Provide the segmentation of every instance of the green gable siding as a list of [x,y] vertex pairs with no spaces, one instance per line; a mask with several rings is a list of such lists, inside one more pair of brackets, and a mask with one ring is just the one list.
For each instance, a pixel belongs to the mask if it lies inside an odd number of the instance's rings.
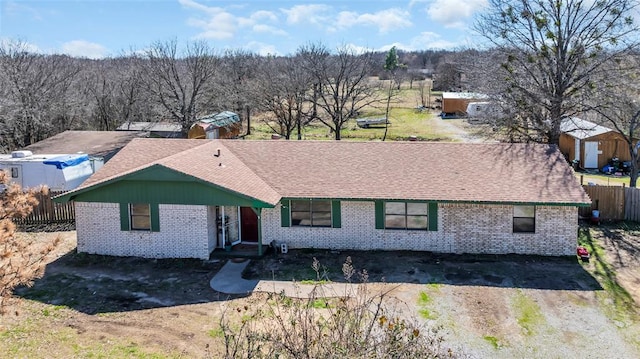
[[80,202],[136,203],[152,203],[198,205],[220,205],[241,206],[259,208],[273,208],[273,205],[245,195],[215,185],[159,165],[156,165],[97,185],[62,195],[56,198],[57,203],[72,200]]
[[193,182],[188,183],[171,181],[167,182],[149,181],[130,181],[126,180],[112,183],[101,187],[95,190],[82,193],[75,196],[74,200],[79,202],[144,203],[180,204],[193,205],[227,205],[262,208],[266,206],[264,202],[234,194],[228,191],[199,183]]
[[65,194],[56,199],[60,201],[71,200],[82,202],[137,203],[156,203],[194,205],[228,205],[261,208],[272,208],[272,205],[250,197],[215,185],[161,166],[155,166],[119,178],[115,180],[84,189],[74,193]]

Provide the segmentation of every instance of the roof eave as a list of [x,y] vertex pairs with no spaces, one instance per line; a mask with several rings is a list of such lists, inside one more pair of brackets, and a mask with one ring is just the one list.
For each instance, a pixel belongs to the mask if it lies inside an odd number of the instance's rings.
[[502,205],[524,205],[547,206],[585,207],[591,206],[592,202],[553,202],[531,201],[506,201],[484,200],[448,200],[438,199],[400,198],[367,197],[303,197],[284,196],[281,198],[285,200],[306,199],[311,198],[319,200],[359,201],[393,201],[416,202],[436,202],[441,203],[464,204]]
[[153,165],[107,180],[59,195],[53,198],[54,202],[62,203],[71,201],[79,195],[117,182],[122,181],[158,167],[171,171],[179,173],[189,178],[194,182],[200,183],[217,189],[221,189],[243,198],[254,200],[265,205],[263,208],[273,208],[280,202],[281,196],[277,200],[259,199],[218,185],[201,179],[169,167],[164,166],[160,164],[153,164]]

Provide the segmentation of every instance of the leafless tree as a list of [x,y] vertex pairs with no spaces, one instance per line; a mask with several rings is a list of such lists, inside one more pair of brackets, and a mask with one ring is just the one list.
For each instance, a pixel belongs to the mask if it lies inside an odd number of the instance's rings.
[[369,76],[373,63],[373,52],[358,54],[345,46],[338,48],[336,54],[332,54],[323,44],[310,44],[299,48],[297,54],[302,60],[302,67],[311,74],[315,85],[314,100],[315,118],[328,127],[334,134],[336,140],[340,140],[343,127],[347,124],[348,120],[356,116],[362,108],[380,100],[376,95],[375,88],[369,81]]
[[7,172],[0,170],[0,184],[4,189],[0,194],[0,315],[5,314],[8,304],[12,297],[13,289],[18,286],[31,284],[33,279],[43,274],[45,257],[52,251],[59,242],[59,237],[51,243],[39,245],[31,241],[16,237],[16,227],[14,220],[26,217],[38,203],[35,194],[42,190],[46,195],[46,190],[33,189],[25,192],[17,184],[10,184]]
[[462,88],[462,84],[461,80],[462,72],[458,63],[452,61],[454,60],[443,59],[443,61],[437,65],[434,76],[434,82],[433,80],[434,89],[442,91],[460,91]]
[[613,61],[609,61],[605,66],[609,69],[609,73],[614,73],[618,76],[604,76],[599,80],[596,94],[588,99],[597,113],[602,119],[603,124],[611,126],[620,134],[625,141],[631,162],[630,187],[636,187],[640,168],[640,157],[638,143],[640,136],[640,86],[637,75],[640,70],[640,54],[629,53],[618,57]]
[[67,121],[66,95],[80,69],[76,61],[66,56],[56,55],[42,55],[29,52],[26,43],[19,41],[10,41],[3,43],[0,47],[0,77],[2,92],[2,103],[0,103],[0,121],[2,121],[4,131],[3,136],[4,146],[10,149],[25,146],[45,138],[52,134],[61,131],[54,129],[54,122],[62,120]]
[[177,40],[162,42],[157,42],[151,45],[144,55],[145,61],[141,62],[146,88],[173,119],[181,125],[183,134],[187,133],[190,127],[196,120],[199,114],[207,111],[201,108],[204,102],[204,96],[215,75],[219,65],[219,59],[204,42],[193,42],[186,45],[184,52],[179,52]]
[[[225,345],[224,359],[242,358],[321,359],[336,358],[365,359],[451,358],[466,357],[463,352],[458,353],[448,347],[439,327],[430,327],[402,317],[386,300],[390,290],[377,292],[368,288],[368,275],[366,270],[356,271],[352,264],[351,257],[347,257],[342,269],[346,282],[360,280],[359,284],[349,283],[351,289],[343,291],[332,291],[319,284],[313,289],[309,298],[302,300],[285,296],[285,292],[269,295],[254,306],[227,308],[219,323]],[[320,282],[323,276],[319,262],[315,259],[312,265]]]
[[295,130],[298,140],[302,140],[302,130],[312,117],[313,109],[310,98],[312,79],[311,74],[301,66],[299,57],[271,57],[263,60],[258,78],[255,97],[259,108],[270,115],[265,119],[265,123],[275,132],[289,140]]
[[257,55],[245,50],[239,49],[227,51],[221,59],[219,75],[215,83],[215,89],[210,90],[210,107],[223,110],[232,110],[238,114],[247,124],[246,135],[251,134],[251,125],[250,116],[251,110],[254,106],[255,83],[260,61]]
[[599,1],[585,0],[562,1],[550,0],[489,0],[489,8],[480,17],[475,27],[501,54],[501,72],[492,74],[491,80],[503,81],[506,85],[506,90],[500,94],[502,100],[510,104],[517,114],[515,126],[535,140],[558,144],[562,117],[590,110],[580,99],[594,88],[593,78],[602,68],[603,63],[637,44],[636,29],[631,16],[636,5],[635,0],[603,0]]
[[141,62],[146,60],[136,57],[122,56],[118,58],[101,60],[91,65],[86,64],[83,79],[86,100],[92,110],[90,115],[93,120],[89,126],[101,130],[113,130],[121,124],[136,121],[149,121],[157,117],[158,110],[153,105],[153,101],[148,101],[148,93],[143,90],[143,74]]
[[97,128],[101,130],[114,130],[118,125],[119,120],[117,117],[115,109],[115,88],[117,85],[113,79],[114,71],[109,71],[110,63],[106,61],[102,61],[96,64],[96,71],[86,72],[83,76],[83,81],[86,85],[87,95],[93,100],[94,108],[93,117],[97,118]]

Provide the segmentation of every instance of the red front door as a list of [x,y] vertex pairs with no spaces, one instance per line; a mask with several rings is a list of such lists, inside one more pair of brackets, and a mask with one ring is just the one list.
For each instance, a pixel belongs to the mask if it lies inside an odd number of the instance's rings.
[[241,238],[242,242],[258,242],[258,219],[256,214],[252,208],[246,207],[240,207],[241,227]]

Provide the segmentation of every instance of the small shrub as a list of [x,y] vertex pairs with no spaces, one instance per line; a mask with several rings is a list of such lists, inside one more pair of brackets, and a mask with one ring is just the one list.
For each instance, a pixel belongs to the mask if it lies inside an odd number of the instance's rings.
[[[308,299],[294,299],[281,294],[268,294],[268,299],[254,305],[225,311],[220,323],[225,343],[225,358],[308,358],[433,358],[458,357],[452,351],[443,349],[443,339],[439,332],[440,328],[428,328],[396,315],[385,303],[388,292],[371,294],[367,285],[368,275],[366,271],[356,271],[348,256],[342,268],[345,279],[349,283],[358,276],[359,280],[348,293],[327,293],[319,284]],[[319,263],[314,259],[313,269],[319,271]]]
[[39,245],[33,240],[20,239],[16,237],[16,227],[14,220],[24,218],[29,215],[38,203],[36,196],[37,193],[47,194],[49,190],[45,189],[24,191],[17,184],[10,184],[10,178],[5,171],[0,170],[0,186],[3,190],[0,194],[0,315],[5,314],[9,302],[12,298],[14,289],[19,286],[31,286],[35,278],[41,277],[44,272],[45,258],[55,247],[60,241],[59,237],[45,246]]

